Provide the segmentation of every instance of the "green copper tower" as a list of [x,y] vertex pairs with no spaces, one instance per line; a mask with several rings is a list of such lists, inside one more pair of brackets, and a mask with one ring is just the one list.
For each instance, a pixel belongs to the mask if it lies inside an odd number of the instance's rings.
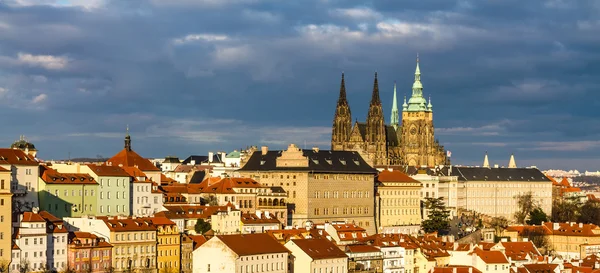
[[429,107],[427,106],[427,102],[423,95],[423,87],[420,79],[421,75],[419,64],[419,58],[417,53],[416,67],[414,81],[412,89],[412,95],[408,102],[408,107],[405,111],[413,112],[430,111]]
[[396,82],[394,82],[393,102],[391,113],[391,119],[390,117],[391,125],[395,128],[393,129],[398,129],[399,123],[399,113],[397,103],[396,84]]

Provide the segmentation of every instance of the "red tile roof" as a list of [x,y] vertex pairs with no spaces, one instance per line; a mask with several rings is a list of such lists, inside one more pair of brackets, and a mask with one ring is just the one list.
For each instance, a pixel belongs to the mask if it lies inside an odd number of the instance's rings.
[[405,182],[420,183],[420,182],[412,178],[404,173],[397,170],[391,170],[393,171],[385,170],[381,172],[380,172],[377,177],[377,181],[382,182]]
[[504,263],[509,264],[508,260],[504,254],[500,251],[489,251],[483,250],[478,247],[477,247],[473,250],[472,255],[476,255],[487,264],[502,264]]
[[[471,266],[456,266],[450,265],[446,267],[436,267],[433,269],[433,273],[482,273],[480,270]],[[454,270],[456,267],[456,272]]]
[[587,267],[591,267],[595,269],[599,269],[597,268],[595,268],[596,263],[600,263],[600,257],[599,257],[596,255],[590,255],[586,257],[585,257],[580,265],[581,266]]
[[43,181],[48,184],[98,184],[93,177],[88,174],[80,173],[60,173],[57,171],[46,166],[40,166],[40,176]]
[[346,258],[348,257],[342,250],[329,240],[323,239],[298,239],[290,241],[297,246],[305,253],[314,260]]
[[0,172],[9,172],[11,171],[7,169],[2,167],[1,165],[0,168]]
[[345,251],[348,253],[362,253],[377,252],[381,252],[380,249],[374,246],[368,245],[348,245],[345,247]]
[[260,217],[254,213],[245,213],[241,215],[241,221],[244,225],[263,224],[277,224],[281,225],[281,222],[272,214],[271,214],[267,217],[265,213],[262,213]]
[[160,171],[160,169],[154,165],[151,161],[142,157],[133,150],[123,149],[118,153],[111,158],[106,161],[106,163],[113,166],[132,167],[136,167],[143,171]]
[[226,245],[234,252],[240,256],[279,253],[290,253],[287,249],[266,233],[258,233],[254,234],[248,234],[226,235],[217,235],[216,237]]
[[37,213],[29,212],[24,212],[23,215],[21,222],[45,222],[45,219]]
[[554,272],[554,271],[558,266],[558,264],[540,263],[536,263],[538,264],[524,264],[525,270],[526,268],[529,273],[543,273]]
[[120,217],[97,217],[97,219],[103,220],[107,227],[112,231],[118,232],[139,231],[149,231],[156,230],[156,226],[152,225],[150,221],[145,220],[142,218],[135,218],[130,217],[123,219],[117,219]]
[[39,165],[39,162],[33,157],[27,154],[23,151],[18,149],[0,148],[0,164],[5,165],[5,164],[10,165],[23,165],[34,166]]
[[285,243],[293,239],[321,238],[326,238],[330,235],[322,229],[317,229],[295,228],[293,229],[267,230],[266,233],[282,243]]
[[133,182],[145,183],[149,183],[151,182],[143,171],[136,167],[122,167],[122,169],[126,172],[132,177],[134,177],[134,181]]
[[206,243],[208,239],[203,235],[187,235],[193,242],[193,247],[194,251],[196,249],[205,243]]
[[87,166],[89,167],[92,172],[99,176],[123,177],[129,177],[130,175],[122,168],[118,166],[99,165],[93,164],[88,164]]
[[[78,248],[102,248],[113,247],[113,245],[107,242],[102,238],[88,232],[76,231],[74,232],[69,232],[69,247]],[[89,243],[86,243],[86,239],[90,241]]]
[[235,194],[234,188],[262,188],[263,186],[258,182],[250,178],[226,178],[212,177],[206,179],[200,183],[198,187],[201,187],[203,193],[228,194]]
[[552,232],[550,233],[554,235],[573,236],[593,236],[595,237],[600,236],[600,227],[593,224],[569,223],[559,223],[559,228],[556,230],[553,229],[553,222],[548,222],[543,225]]
[[514,261],[518,261],[525,260],[527,255],[529,255],[531,259],[536,257],[541,256],[541,254],[533,243],[534,242],[528,241],[530,242],[503,242],[501,243],[505,250],[505,255],[510,258]]

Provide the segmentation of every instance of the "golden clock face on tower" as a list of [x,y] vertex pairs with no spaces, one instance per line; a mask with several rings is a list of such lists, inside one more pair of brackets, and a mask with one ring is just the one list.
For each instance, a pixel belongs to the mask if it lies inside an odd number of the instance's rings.
[[412,127],[410,130],[410,134],[415,135],[417,131],[415,127]]

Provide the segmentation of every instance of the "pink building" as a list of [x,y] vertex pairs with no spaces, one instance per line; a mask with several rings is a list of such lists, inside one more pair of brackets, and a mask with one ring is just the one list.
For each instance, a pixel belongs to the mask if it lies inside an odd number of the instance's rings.
[[74,231],[69,233],[68,256],[68,261],[69,269],[75,270],[77,272],[106,272],[112,265],[112,250],[113,246],[102,238],[87,232]]

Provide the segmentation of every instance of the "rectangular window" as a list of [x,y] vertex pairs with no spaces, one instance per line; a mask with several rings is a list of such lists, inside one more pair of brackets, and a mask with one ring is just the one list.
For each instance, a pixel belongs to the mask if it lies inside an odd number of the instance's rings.
[[0,182],[0,189],[5,189],[5,181],[3,178]]

